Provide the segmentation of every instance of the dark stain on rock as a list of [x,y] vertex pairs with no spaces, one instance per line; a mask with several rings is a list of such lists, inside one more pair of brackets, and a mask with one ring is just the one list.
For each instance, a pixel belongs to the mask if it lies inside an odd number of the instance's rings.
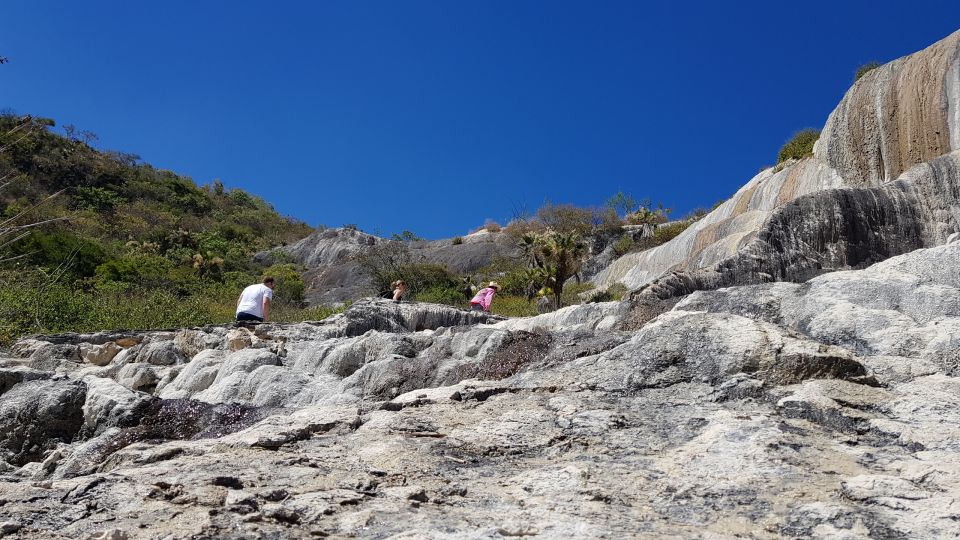
[[188,399],[166,400],[157,399],[148,403],[140,417],[137,425],[125,428],[111,440],[104,452],[104,457],[133,443],[148,440],[183,440],[221,437],[248,427],[267,416],[269,411],[264,408],[244,406],[236,404],[212,404]]
[[499,350],[488,356],[481,363],[462,366],[459,371],[458,379],[478,378],[488,380],[498,380],[507,378],[544,359],[549,349],[553,339],[550,335],[537,332],[517,331],[511,333],[503,342]]

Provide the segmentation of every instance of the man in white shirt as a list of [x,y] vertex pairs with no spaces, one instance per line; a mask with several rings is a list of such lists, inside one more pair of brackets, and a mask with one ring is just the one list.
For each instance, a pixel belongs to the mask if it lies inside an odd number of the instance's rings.
[[270,305],[272,298],[272,290],[274,286],[274,277],[266,277],[261,284],[250,285],[243,290],[238,300],[236,317],[237,321],[254,321],[263,322],[268,318]]

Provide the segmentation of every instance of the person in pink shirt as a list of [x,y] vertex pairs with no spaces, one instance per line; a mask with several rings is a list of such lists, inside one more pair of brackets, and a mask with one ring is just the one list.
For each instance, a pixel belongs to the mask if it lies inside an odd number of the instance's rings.
[[491,281],[488,286],[480,290],[470,301],[472,311],[482,311],[489,312],[493,297],[499,291],[500,285],[494,281]]

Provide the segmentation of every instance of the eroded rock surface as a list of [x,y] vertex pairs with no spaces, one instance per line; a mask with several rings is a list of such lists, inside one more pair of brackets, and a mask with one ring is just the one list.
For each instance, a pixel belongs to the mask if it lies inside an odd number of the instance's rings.
[[[41,336],[20,343],[0,371],[0,419],[5,425],[0,480],[0,521],[21,538],[192,538],[335,537],[470,538],[751,537],[886,538],[951,537],[960,534],[956,499],[960,491],[960,378],[956,377],[960,319],[960,246],[953,244],[904,254],[862,270],[827,274],[801,284],[775,283],[697,292],[635,331],[615,330],[632,313],[628,303],[587,304],[532,318],[502,321],[441,306],[370,301],[322,322],[198,328],[166,332]],[[105,366],[71,353],[108,343],[120,349]],[[156,383],[136,386],[131,365],[149,371]],[[28,368],[43,350],[53,370]],[[12,412],[30,409],[29,422]]]
[[742,284],[784,280],[801,281],[827,271],[857,268],[918,248],[939,245],[960,228],[960,155],[960,74],[960,31],[925,49],[877,68],[855,83],[829,117],[812,156],[760,172],[727,201],[665,245],[617,259],[593,280],[601,289],[619,281],[632,289],[643,287],[647,305],[654,298],[678,297],[693,291]]

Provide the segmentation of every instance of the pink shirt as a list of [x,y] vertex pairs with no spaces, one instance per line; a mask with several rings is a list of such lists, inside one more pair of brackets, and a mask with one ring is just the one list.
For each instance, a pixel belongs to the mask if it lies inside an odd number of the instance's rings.
[[489,311],[492,299],[496,292],[494,288],[488,287],[480,290],[470,301],[471,304],[479,304],[485,311]]

